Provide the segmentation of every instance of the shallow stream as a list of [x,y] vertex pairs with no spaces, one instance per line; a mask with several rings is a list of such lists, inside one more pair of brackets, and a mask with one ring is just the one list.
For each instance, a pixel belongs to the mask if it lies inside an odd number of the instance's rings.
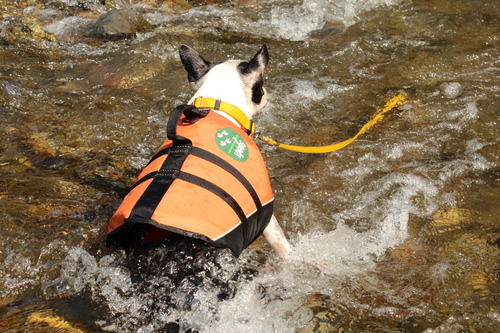
[[[0,331],[7,332],[177,332],[500,332],[500,163],[500,2],[485,0],[316,0],[190,1],[74,0],[54,1],[17,0],[0,2],[0,225]],[[260,238],[236,260],[223,253],[212,273],[233,280],[230,296],[220,298],[221,288],[207,276],[185,306],[184,286],[174,289],[171,281],[160,276],[148,276],[149,288],[134,283],[126,253],[104,247],[107,222],[137,175],[165,138],[165,124],[171,109],[188,101],[192,92],[177,54],[180,44],[189,44],[209,60],[248,59],[265,43],[269,47],[270,61],[265,80],[270,102],[256,119],[260,131],[281,142],[302,145],[323,145],[350,139],[389,98],[403,92],[408,102],[347,147],[331,154],[307,155],[261,146],[277,197],[275,213],[294,247],[290,260],[280,261]],[[128,14],[126,30],[115,23],[105,26],[103,16],[114,9]],[[175,308],[167,306],[166,298],[180,305]]]

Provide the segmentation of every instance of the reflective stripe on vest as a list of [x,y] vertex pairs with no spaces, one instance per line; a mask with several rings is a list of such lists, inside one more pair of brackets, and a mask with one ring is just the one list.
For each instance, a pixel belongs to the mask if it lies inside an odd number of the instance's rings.
[[[211,111],[205,116],[192,123],[182,122],[183,116],[174,123],[174,131],[181,140],[167,140],[139,176],[137,181],[111,219],[108,226],[108,243],[114,243],[132,236],[142,237],[144,233],[139,231],[141,226],[150,225],[182,235],[203,240],[214,246],[227,247],[237,256],[261,234],[269,222],[272,214],[274,197],[266,167],[259,149],[246,133],[222,115]],[[171,122],[177,119],[170,119],[168,131],[172,131]]]

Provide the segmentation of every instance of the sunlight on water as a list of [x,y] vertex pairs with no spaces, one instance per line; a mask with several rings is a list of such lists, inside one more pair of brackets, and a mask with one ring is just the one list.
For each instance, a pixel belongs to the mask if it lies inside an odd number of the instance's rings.
[[[396,5],[401,0],[360,0],[352,1],[332,0],[328,1],[318,0],[306,0],[302,2],[284,2],[279,0],[254,5],[259,9],[258,18],[254,21],[246,20],[245,13],[236,8],[219,8],[214,6],[196,7],[185,12],[181,15],[181,19],[187,21],[182,24],[192,25],[193,19],[195,22],[209,19],[215,27],[227,30],[234,30],[238,32],[254,34],[262,37],[277,38],[294,41],[306,41],[310,32],[321,29],[326,22],[350,26],[361,20],[359,15],[378,7]],[[93,20],[72,16],[53,23],[44,27],[45,31],[53,34],[63,40],[70,40],[72,36],[78,34],[79,29]],[[176,14],[159,12],[149,13],[146,16],[152,24],[167,24],[171,21],[178,19]]]
[[[188,331],[193,328],[202,332],[400,332],[494,331],[499,326],[498,267],[500,233],[497,226],[499,185],[498,160],[498,39],[495,35],[498,9],[469,2],[435,4],[431,1],[365,0],[329,0],[229,2],[195,6],[181,2],[182,10],[140,1],[116,1],[116,8],[136,8],[154,28],[126,39],[88,40],[81,29],[109,10],[102,1],[68,1],[43,9],[33,5],[23,13],[37,13],[45,31],[58,39],[25,44],[5,39],[14,19],[2,20],[0,49],[7,65],[1,66],[0,94],[6,139],[2,146],[0,201],[4,207],[0,232],[4,241],[0,249],[2,298],[37,298],[48,302],[88,296],[93,303],[104,306],[107,329],[119,332]],[[345,149],[326,155],[303,155],[262,146],[277,198],[276,213],[295,251],[283,262],[259,240],[237,260],[226,252],[201,254],[178,245],[174,250],[162,248],[143,254],[106,250],[103,243],[106,222],[141,168],[164,139],[168,111],[190,99],[190,91],[176,53],[180,43],[192,44],[214,62],[231,56],[247,57],[266,42],[272,58],[265,78],[270,103],[256,119],[261,132],[287,144],[326,145],[350,138],[389,98],[403,91],[408,101]]]

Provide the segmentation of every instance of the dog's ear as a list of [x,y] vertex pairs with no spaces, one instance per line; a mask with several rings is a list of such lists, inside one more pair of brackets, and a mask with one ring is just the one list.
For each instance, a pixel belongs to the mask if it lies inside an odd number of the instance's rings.
[[243,75],[243,79],[247,84],[251,86],[252,90],[252,94],[251,99],[253,103],[261,108],[267,103],[267,99],[265,98],[266,92],[264,88],[263,75],[264,70],[268,64],[269,60],[269,56],[267,46],[263,45],[253,58],[248,62],[243,62],[239,64],[239,69]]
[[197,82],[209,69],[210,63],[194,50],[186,45],[181,45],[179,50],[179,54],[184,67],[188,73],[188,78],[189,82]]
[[269,56],[266,44],[264,44],[261,48],[255,55],[248,63],[244,62],[240,64],[240,69],[243,75],[247,75],[254,74],[261,75],[268,64],[269,60]]

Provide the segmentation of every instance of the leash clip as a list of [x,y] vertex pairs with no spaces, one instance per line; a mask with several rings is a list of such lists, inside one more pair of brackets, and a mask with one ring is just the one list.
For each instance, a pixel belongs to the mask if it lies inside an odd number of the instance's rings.
[[257,139],[269,145],[275,146],[279,148],[280,144],[274,140],[268,137],[262,136],[262,132],[258,131],[255,131],[252,136],[252,137],[255,141]]

